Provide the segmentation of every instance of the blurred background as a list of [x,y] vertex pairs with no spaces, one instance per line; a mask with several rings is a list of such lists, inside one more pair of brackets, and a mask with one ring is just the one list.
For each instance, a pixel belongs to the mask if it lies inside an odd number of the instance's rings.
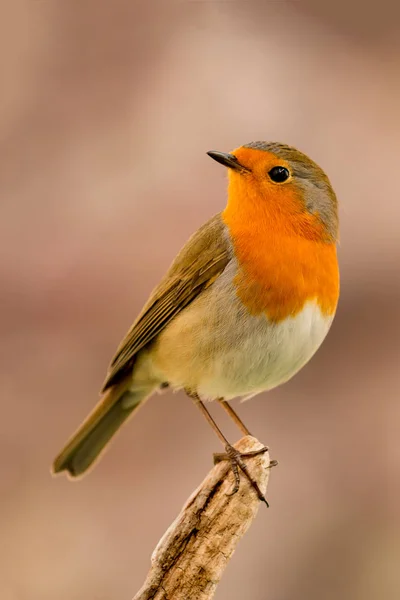
[[[211,466],[211,452],[220,449],[217,438],[184,394],[155,396],[129,424],[95,470],[79,483],[50,478],[49,467],[54,456],[97,400],[109,360],[128,327],[181,245],[198,226],[225,205],[226,174],[205,155],[208,149],[228,150],[257,139],[282,141],[300,147],[328,172],[341,202],[341,247],[342,294],[337,318],[323,347],[309,365],[287,385],[238,407],[244,420],[279,462],[269,481],[270,510],[261,509],[256,521],[239,546],[218,589],[215,599],[290,600],[370,600],[400,597],[399,465],[400,204],[399,197],[400,54],[399,9],[395,2],[245,1],[179,1],[16,0],[1,3],[0,34],[1,361],[0,476],[0,597],[9,600],[112,600],[132,598],[145,579],[154,545]],[[239,436],[219,406],[210,407],[232,442]]]

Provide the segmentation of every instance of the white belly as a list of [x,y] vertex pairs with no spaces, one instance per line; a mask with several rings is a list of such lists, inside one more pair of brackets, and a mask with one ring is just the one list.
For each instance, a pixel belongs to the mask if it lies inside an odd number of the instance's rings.
[[309,302],[302,311],[294,317],[276,324],[270,324],[265,317],[256,317],[246,332],[241,335],[239,339],[233,340],[230,350],[215,356],[213,366],[208,377],[204,377],[198,388],[199,395],[208,398],[222,397],[229,399],[239,396],[251,396],[273,388],[287,381],[307,363],[319,347],[328,332],[332,319],[324,317],[316,304]]
[[[151,369],[159,380],[168,382],[173,388],[185,388],[196,392],[204,399],[246,397],[276,387],[289,379],[308,362],[323,341],[333,320],[333,316],[323,316],[316,302],[309,302],[300,313],[279,323],[272,323],[264,316],[251,317],[238,299],[232,284],[232,273],[224,272],[217,282],[174,319],[160,335],[158,341],[149,354]],[[147,372],[149,365],[145,359]]]

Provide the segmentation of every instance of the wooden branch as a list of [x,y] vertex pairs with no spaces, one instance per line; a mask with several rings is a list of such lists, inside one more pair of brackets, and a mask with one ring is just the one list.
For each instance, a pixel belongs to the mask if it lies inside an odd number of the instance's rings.
[[[143,586],[132,600],[208,600],[212,598],[223,573],[240,539],[249,528],[261,505],[266,509],[265,505],[261,503],[246,477],[242,473],[239,491],[232,496],[228,496],[235,482],[229,464],[225,461],[218,464],[213,468],[199,487],[188,500],[179,515],[160,540],[152,556],[150,570]],[[276,461],[270,463],[269,452],[244,459],[251,475],[257,481],[262,493],[266,493],[270,469]],[[253,451],[264,447],[255,437],[245,436],[234,446],[241,452]]]

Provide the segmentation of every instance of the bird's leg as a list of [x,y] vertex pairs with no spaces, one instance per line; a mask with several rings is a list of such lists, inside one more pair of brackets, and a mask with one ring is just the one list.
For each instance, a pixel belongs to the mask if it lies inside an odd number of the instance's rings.
[[238,491],[240,483],[239,469],[243,472],[257,494],[259,499],[264,502],[269,506],[256,481],[252,478],[242,457],[253,456],[266,452],[268,449],[264,447],[259,450],[242,454],[230,444],[197,394],[186,392],[192,398],[216,433],[225,447],[225,453],[217,456],[220,458],[216,462],[223,460],[229,460],[235,479],[235,483],[231,493],[228,495],[232,495]]
[[218,398],[217,400],[224,409],[232,419],[241,431],[246,435],[251,435],[250,431],[248,429],[240,418],[236,412],[229,403],[222,398]]

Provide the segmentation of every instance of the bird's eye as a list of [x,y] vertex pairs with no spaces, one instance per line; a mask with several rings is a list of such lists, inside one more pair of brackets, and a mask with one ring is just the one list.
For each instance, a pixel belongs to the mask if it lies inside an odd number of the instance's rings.
[[289,170],[284,167],[280,166],[276,166],[271,169],[268,173],[269,176],[272,181],[278,183],[282,183],[286,181],[289,177],[290,175]]

